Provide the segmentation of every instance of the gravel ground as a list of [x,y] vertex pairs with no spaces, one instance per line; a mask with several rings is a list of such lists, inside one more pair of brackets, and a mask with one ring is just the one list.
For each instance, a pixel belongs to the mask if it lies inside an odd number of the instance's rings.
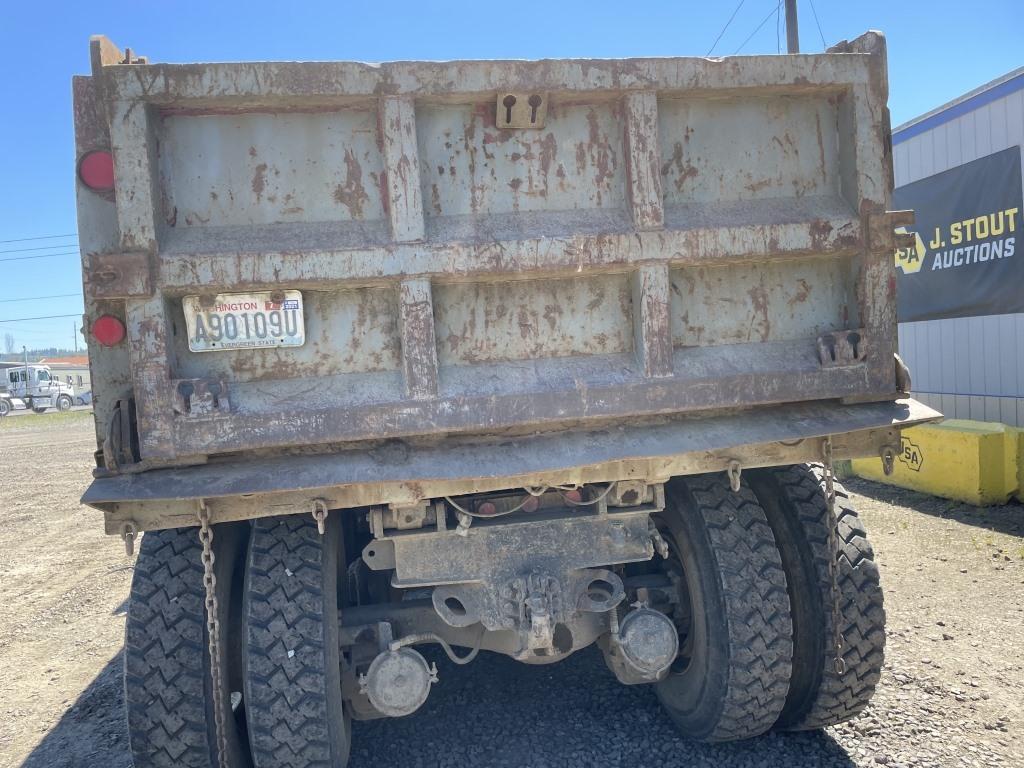
[[[471,666],[458,668],[436,654],[441,679],[422,711],[404,719],[355,724],[351,765],[446,766],[1020,766],[1024,763],[1024,667],[1019,655],[1024,628],[1024,506],[978,509],[857,480],[849,484],[873,538],[881,568],[889,618],[887,665],[872,708],[855,722],[816,733],[771,735],[741,744],[704,746],[679,739],[648,686],[618,686],[593,647],[551,667],[527,667],[485,652]],[[103,536],[100,516],[76,502],[89,478],[92,424],[85,414],[71,413],[0,422],[0,464],[5,472],[0,498],[0,730],[0,766],[123,768],[130,765],[124,728],[120,654],[131,565],[118,540]]]

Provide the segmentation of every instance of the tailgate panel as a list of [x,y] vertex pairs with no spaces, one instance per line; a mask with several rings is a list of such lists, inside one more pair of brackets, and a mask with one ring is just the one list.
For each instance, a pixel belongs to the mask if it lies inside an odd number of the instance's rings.
[[[551,427],[570,422],[843,398],[886,399],[896,392],[893,229],[905,219],[886,213],[891,185],[884,39],[870,32],[837,53],[808,56],[603,61],[334,63],[122,64],[99,44],[91,86],[76,83],[76,99],[103,105],[91,118],[79,113],[79,137],[107,136],[118,171],[114,195],[79,202],[94,231],[83,230],[83,251],[97,244],[84,263],[88,307],[121,309],[125,318],[142,459],[174,462],[205,455],[391,438]],[[305,316],[305,346],[193,353],[184,332],[183,297],[301,290]],[[498,99],[508,92],[545,100],[541,128],[499,127]]]

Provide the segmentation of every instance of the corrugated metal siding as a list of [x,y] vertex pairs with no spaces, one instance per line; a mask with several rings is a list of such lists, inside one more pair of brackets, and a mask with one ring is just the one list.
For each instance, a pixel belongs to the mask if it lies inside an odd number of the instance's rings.
[[[1002,422],[1024,427],[1024,313],[981,317],[934,320],[899,324],[899,346],[901,355],[910,368],[916,397],[950,417]],[[1017,90],[967,113],[894,145],[895,182],[898,187],[1015,145],[1024,145],[1024,90]]]

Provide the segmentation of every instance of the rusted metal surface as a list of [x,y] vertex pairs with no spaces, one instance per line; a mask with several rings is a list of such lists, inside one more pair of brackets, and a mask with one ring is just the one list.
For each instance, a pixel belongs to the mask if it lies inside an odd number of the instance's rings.
[[235,226],[241,227],[286,222],[332,221],[357,222],[384,220],[386,203],[382,193],[385,163],[377,141],[377,111],[375,107],[316,113],[249,113],[234,115],[206,114],[168,115],[159,121],[159,185],[163,224],[170,228]]
[[105,511],[108,531],[118,533],[125,521],[134,521],[139,530],[187,525],[194,515],[196,499],[207,498],[215,522],[307,512],[312,498],[325,498],[330,509],[348,509],[378,504],[413,505],[426,499],[499,490],[511,487],[595,483],[642,478],[663,481],[672,476],[724,470],[735,460],[744,468],[781,465],[819,459],[819,437],[833,433],[836,459],[878,455],[882,446],[899,443],[898,428],[934,419],[939,414],[913,400],[844,406],[829,403],[791,405],[701,417],[695,416],[563,430],[541,435],[450,438],[442,443],[387,441],[337,452],[264,456],[97,479],[82,500]]
[[146,298],[152,295],[154,291],[152,275],[151,255],[147,253],[129,253],[112,254],[94,253],[85,255],[86,267],[84,271],[90,277],[90,292],[95,300],[106,299]]
[[[81,219],[91,253],[85,264],[87,313],[99,312],[100,298],[116,296],[128,330],[128,359],[103,357],[114,398],[134,393],[142,462],[192,464],[225,453],[284,450],[379,440],[545,428],[585,420],[624,421],[669,414],[796,402],[893,398],[895,391],[894,216],[887,213],[890,185],[884,38],[872,32],[835,53],[810,56],[543,62],[128,64],[107,41],[94,43],[93,75],[76,86],[78,150],[111,147],[118,177],[112,199],[79,189]],[[270,290],[301,290],[307,319],[303,347],[191,354],[184,332],[183,296]],[[509,94],[525,97],[512,113],[501,111]]]
[[[124,301],[98,298],[102,288],[92,285],[103,278],[92,270],[92,259],[112,254],[117,258],[120,245],[118,237],[116,208],[113,192],[99,194],[76,182],[79,243],[82,262],[84,314],[83,319],[84,341],[88,348],[91,381],[93,385],[93,404],[98,451],[101,450],[115,412],[115,405],[118,398],[131,392],[134,380],[126,344],[109,347],[99,344],[89,332],[93,320],[108,313],[124,321],[125,315]],[[76,158],[97,150],[110,150],[110,135],[98,84],[92,77],[75,77],[72,82]],[[93,56],[111,58],[109,48],[95,45]]]
[[[480,624],[489,631],[514,630],[519,639],[510,655],[524,661],[543,656],[549,661],[573,652],[572,632],[585,613],[606,613],[626,597],[621,579],[605,566],[650,560],[654,553],[648,516],[663,507],[648,505],[612,510],[568,508],[533,515],[476,521],[466,529],[405,531],[377,537],[365,546],[362,557],[372,570],[393,570],[392,585],[399,588],[433,587],[432,598],[435,610],[447,624],[457,627]],[[569,630],[569,645],[560,647],[552,634],[557,624]]]

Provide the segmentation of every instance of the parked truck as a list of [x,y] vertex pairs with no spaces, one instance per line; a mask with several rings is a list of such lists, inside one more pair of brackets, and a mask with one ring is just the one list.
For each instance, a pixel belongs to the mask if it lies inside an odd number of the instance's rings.
[[39,415],[49,408],[55,408],[59,411],[65,411],[73,407],[75,394],[73,386],[60,381],[59,376],[53,376],[48,365],[27,364],[8,368],[4,371],[6,390],[9,396],[6,406],[0,403],[0,415],[5,415],[22,403]]
[[16,410],[27,408],[26,404],[19,398],[15,398],[11,396],[4,385],[0,382],[0,418],[8,416]]
[[345,765],[353,721],[409,715],[422,705],[440,676],[430,657],[468,664],[483,649],[529,664],[551,664],[595,643],[623,685],[650,685],[686,737],[719,742],[840,723],[867,706],[883,663],[884,612],[878,572],[862,523],[832,471],[835,460],[874,455],[891,468],[902,428],[940,416],[909,397],[910,377],[897,356],[893,251],[913,217],[889,210],[892,172],[884,37],[870,32],[817,55],[609,60],[155,64],[100,37],[92,39],[92,75],[74,78],[78,206],[97,442],[95,478],[84,496],[131,551],[143,531],[127,615],[125,677],[130,744],[136,767]]

